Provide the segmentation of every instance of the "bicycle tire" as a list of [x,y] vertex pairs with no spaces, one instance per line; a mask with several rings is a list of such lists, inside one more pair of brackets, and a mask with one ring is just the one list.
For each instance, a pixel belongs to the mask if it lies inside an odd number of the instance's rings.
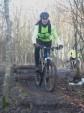
[[35,81],[36,86],[41,86],[43,79],[43,78],[42,65],[41,61],[40,60],[39,66],[39,70],[37,72],[36,70]]
[[46,63],[46,66],[45,64],[44,73],[44,79],[45,89],[50,92],[54,91],[55,87],[56,80],[57,74],[57,69],[55,64],[53,63],[55,62],[51,62],[48,64],[48,68]]
[[35,77],[35,84],[36,86],[40,86],[41,84],[41,78],[42,80],[41,75],[39,72],[36,72],[34,79]]

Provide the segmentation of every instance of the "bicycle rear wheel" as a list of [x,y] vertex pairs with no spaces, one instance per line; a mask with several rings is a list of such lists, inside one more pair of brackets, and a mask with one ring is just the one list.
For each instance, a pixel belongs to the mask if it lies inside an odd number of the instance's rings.
[[44,74],[44,81],[46,90],[50,92],[54,90],[55,86],[56,78],[57,74],[57,70],[55,64],[53,62],[49,63],[47,66],[47,64],[45,65]]

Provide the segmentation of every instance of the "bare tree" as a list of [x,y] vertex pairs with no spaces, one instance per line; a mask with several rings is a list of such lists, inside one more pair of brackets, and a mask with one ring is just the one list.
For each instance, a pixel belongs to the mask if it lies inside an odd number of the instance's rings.
[[11,21],[10,23],[9,10],[9,0],[4,0],[4,12],[6,24],[6,46],[5,44],[6,48],[6,56],[5,54],[6,58],[5,56],[6,60],[6,65],[5,76],[3,86],[3,106],[4,108],[7,107],[9,99],[8,96],[9,98],[9,86],[10,74],[11,60],[10,61],[11,57],[11,23],[10,25]]
[[81,0],[73,0],[73,2],[72,2],[69,0],[70,5],[71,7],[72,17],[74,29],[74,30],[75,44],[76,45],[74,45],[76,50],[76,54],[77,56],[77,51],[79,48],[83,58],[84,55],[84,38],[83,40],[84,32],[84,7],[83,9],[84,5],[84,1],[83,0],[79,1]]
[[[76,53],[76,57],[78,57],[78,52],[80,52],[82,57],[82,60],[81,60],[83,64],[84,60],[84,37],[83,39],[84,33],[84,7],[83,9],[84,5],[84,1],[83,0],[79,1],[81,0],[72,0],[74,1],[69,0],[69,1],[71,8],[72,19],[73,23],[74,31],[74,43],[75,41],[74,46]],[[77,68],[77,75],[76,73],[77,77],[79,77],[80,73],[80,68]]]

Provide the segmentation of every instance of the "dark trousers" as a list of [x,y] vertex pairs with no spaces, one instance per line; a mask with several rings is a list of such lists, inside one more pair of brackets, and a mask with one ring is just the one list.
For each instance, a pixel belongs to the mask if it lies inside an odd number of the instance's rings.
[[[34,53],[35,59],[35,66],[38,66],[39,64],[40,51],[40,48],[39,47],[35,47],[35,55]],[[47,47],[51,47],[52,41],[47,42],[43,42],[43,41],[37,39],[37,43],[40,45]],[[48,57],[47,56],[47,53],[50,54],[50,50],[45,49],[44,52],[44,58]]]

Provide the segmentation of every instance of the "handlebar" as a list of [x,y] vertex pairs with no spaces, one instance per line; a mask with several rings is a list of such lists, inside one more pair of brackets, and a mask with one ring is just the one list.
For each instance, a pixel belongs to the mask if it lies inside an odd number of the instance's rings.
[[38,44],[37,47],[39,47],[41,49],[48,49],[55,50],[53,49],[60,50],[63,48],[63,45],[53,46],[49,47],[43,46]]

